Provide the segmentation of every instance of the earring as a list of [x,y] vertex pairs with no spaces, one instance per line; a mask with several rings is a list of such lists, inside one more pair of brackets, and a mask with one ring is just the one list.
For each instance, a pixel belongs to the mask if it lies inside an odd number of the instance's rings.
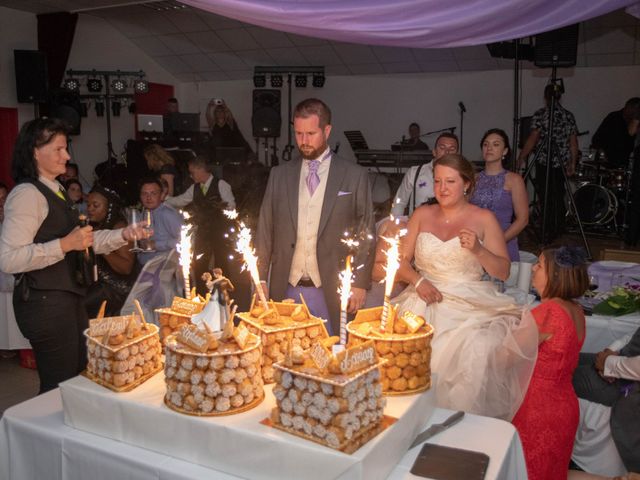
[[465,190],[467,189],[463,190],[463,195],[466,196],[467,196],[467,190]]

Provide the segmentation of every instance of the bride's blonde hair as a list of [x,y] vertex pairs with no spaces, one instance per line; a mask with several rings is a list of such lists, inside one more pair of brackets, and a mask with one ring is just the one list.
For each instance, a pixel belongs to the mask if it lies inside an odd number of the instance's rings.
[[468,182],[469,185],[466,190],[466,194],[467,198],[470,198],[475,190],[476,183],[475,170],[472,164],[463,156],[459,154],[447,154],[434,161],[434,170],[437,165],[446,166],[455,170],[459,173],[464,182]]

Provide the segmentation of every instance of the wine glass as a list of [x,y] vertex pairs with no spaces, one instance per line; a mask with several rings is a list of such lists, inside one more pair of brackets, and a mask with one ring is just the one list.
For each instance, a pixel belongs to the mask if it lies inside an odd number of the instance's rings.
[[[129,207],[127,210],[127,221],[129,225],[133,226],[139,223],[141,219],[141,212],[137,208],[133,207]],[[134,238],[133,242],[133,246],[129,251],[135,252],[139,252],[143,251],[139,246],[137,237],[134,228],[133,233]]]
[[142,251],[147,252],[155,252],[155,249],[153,247],[153,241],[151,240],[151,236],[153,233],[153,218],[151,210],[147,208],[143,208],[141,212],[141,220],[140,222],[145,233],[145,238],[142,242]]
[[595,275],[590,275],[589,278],[589,286],[588,288],[590,292],[595,293],[595,292],[598,288],[598,277]]

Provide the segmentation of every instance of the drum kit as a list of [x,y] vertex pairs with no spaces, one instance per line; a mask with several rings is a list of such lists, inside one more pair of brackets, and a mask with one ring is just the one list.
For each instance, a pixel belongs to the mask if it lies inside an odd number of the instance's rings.
[[600,228],[622,234],[619,230],[625,226],[625,209],[628,203],[631,183],[631,168],[611,168],[602,150],[590,150],[586,155],[582,155],[577,164],[575,175],[572,179],[573,196],[579,218],[585,227]]

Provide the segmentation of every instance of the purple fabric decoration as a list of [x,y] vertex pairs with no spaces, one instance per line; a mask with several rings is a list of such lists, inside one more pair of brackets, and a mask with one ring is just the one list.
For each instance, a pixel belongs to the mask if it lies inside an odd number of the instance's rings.
[[525,37],[576,23],[605,14],[618,9],[639,4],[638,0],[506,0],[499,2],[492,0],[396,0],[327,0],[323,2],[314,0],[182,0],[185,4],[226,17],[274,30],[346,42],[403,47],[426,48],[456,47],[483,44]]
[[318,170],[320,163],[318,160],[311,160],[308,165],[309,167],[309,171],[306,179],[306,183],[311,197],[313,194],[320,183],[320,179],[318,174]]

